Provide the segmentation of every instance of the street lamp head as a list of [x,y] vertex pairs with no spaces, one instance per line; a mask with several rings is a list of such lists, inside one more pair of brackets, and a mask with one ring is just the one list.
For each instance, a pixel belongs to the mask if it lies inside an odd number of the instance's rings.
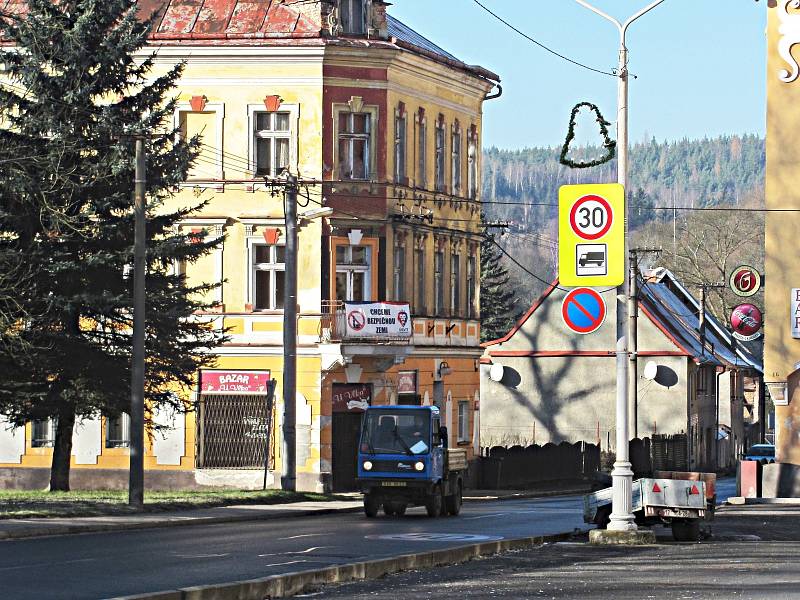
[[333,207],[319,207],[302,213],[298,215],[298,219],[308,221],[331,216],[333,213]]

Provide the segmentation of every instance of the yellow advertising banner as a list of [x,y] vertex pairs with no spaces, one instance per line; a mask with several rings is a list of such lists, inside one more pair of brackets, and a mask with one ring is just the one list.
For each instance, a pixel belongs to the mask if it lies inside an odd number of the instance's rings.
[[614,287],[623,283],[625,266],[624,246],[625,224],[625,201],[623,185],[618,184],[582,184],[561,186],[559,192],[559,284],[566,287]]

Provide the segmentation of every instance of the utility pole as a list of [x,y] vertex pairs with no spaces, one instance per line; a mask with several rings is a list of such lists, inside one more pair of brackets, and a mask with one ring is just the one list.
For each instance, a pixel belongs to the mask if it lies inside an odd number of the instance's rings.
[[638,438],[638,290],[639,255],[646,253],[660,253],[661,249],[632,248],[629,253],[629,272],[628,276],[629,284],[628,300],[627,305],[629,314],[627,335],[629,350],[629,362],[627,372],[628,407],[630,414],[630,422],[632,426],[632,438]]
[[131,386],[129,480],[129,505],[138,508],[143,507],[144,482],[144,374],[145,352],[145,287],[146,263],[146,153],[144,136],[139,135],[135,137],[135,202],[134,273],[132,377]]
[[283,395],[284,407],[282,457],[283,467],[283,475],[281,479],[282,490],[296,491],[296,379],[297,357],[297,271],[298,252],[297,235],[297,203],[298,181],[297,176],[288,173],[287,181],[284,191],[284,203],[286,238],[285,245],[285,275],[283,341],[284,346]]
[[[629,277],[627,265],[624,270],[625,280],[617,290],[616,315],[616,459],[612,473],[612,512],[608,527],[609,531],[628,532],[637,531],[632,508],[632,486],[633,474],[629,457],[628,387],[628,370],[629,362],[626,332],[628,318],[626,296]],[[636,20],[663,2],[665,0],[655,0],[622,23],[615,18],[589,4],[587,0],[575,0],[581,5],[611,22],[618,28],[620,39],[617,73],[618,85],[617,130],[618,165],[618,180],[627,196],[628,170],[628,52],[626,45],[626,35],[628,27]],[[628,206],[626,200],[625,207],[625,246],[627,249]],[[629,257],[624,252],[626,262]]]

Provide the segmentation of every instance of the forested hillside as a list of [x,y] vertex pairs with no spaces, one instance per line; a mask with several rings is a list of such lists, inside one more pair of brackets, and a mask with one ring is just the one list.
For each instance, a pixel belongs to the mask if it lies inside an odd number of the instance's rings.
[[[702,214],[713,231],[716,218],[720,226],[730,227],[734,216],[728,211],[703,212],[679,209],[710,207],[762,207],[764,195],[765,142],[756,135],[732,135],[712,139],[638,143],[631,146],[628,194],[630,225],[634,239],[665,248],[659,263],[674,270],[683,270],[681,251],[693,229],[692,222]],[[503,246],[523,265],[544,281],[550,281],[556,276],[557,228],[556,224],[558,188],[567,183],[615,182],[617,161],[589,169],[571,169],[558,163],[559,148],[533,148],[509,152],[492,148],[484,151],[483,201],[486,218],[491,221],[510,221],[512,225],[502,239]],[[523,305],[537,296],[544,287],[543,282],[528,274],[518,266],[509,265],[513,278],[525,295]],[[763,254],[763,241],[751,239],[736,244],[729,259],[734,260],[747,253],[747,259],[757,262]],[[715,281],[725,277],[718,272],[707,272],[705,279]],[[602,153],[591,149],[581,149],[581,157],[591,157]]]

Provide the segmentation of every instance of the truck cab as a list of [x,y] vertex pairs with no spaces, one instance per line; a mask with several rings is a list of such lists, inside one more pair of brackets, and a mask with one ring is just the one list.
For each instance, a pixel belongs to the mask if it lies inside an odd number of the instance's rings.
[[423,505],[431,517],[448,514],[456,515],[460,512],[466,467],[466,451],[457,449],[449,449],[447,431],[441,424],[440,410],[434,406],[409,406],[392,405],[371,407],[365,411],[359,444],[357,482],[364,496],[365,514],[372,519],[382,507],[385,515],[403,515],[409,505]]

